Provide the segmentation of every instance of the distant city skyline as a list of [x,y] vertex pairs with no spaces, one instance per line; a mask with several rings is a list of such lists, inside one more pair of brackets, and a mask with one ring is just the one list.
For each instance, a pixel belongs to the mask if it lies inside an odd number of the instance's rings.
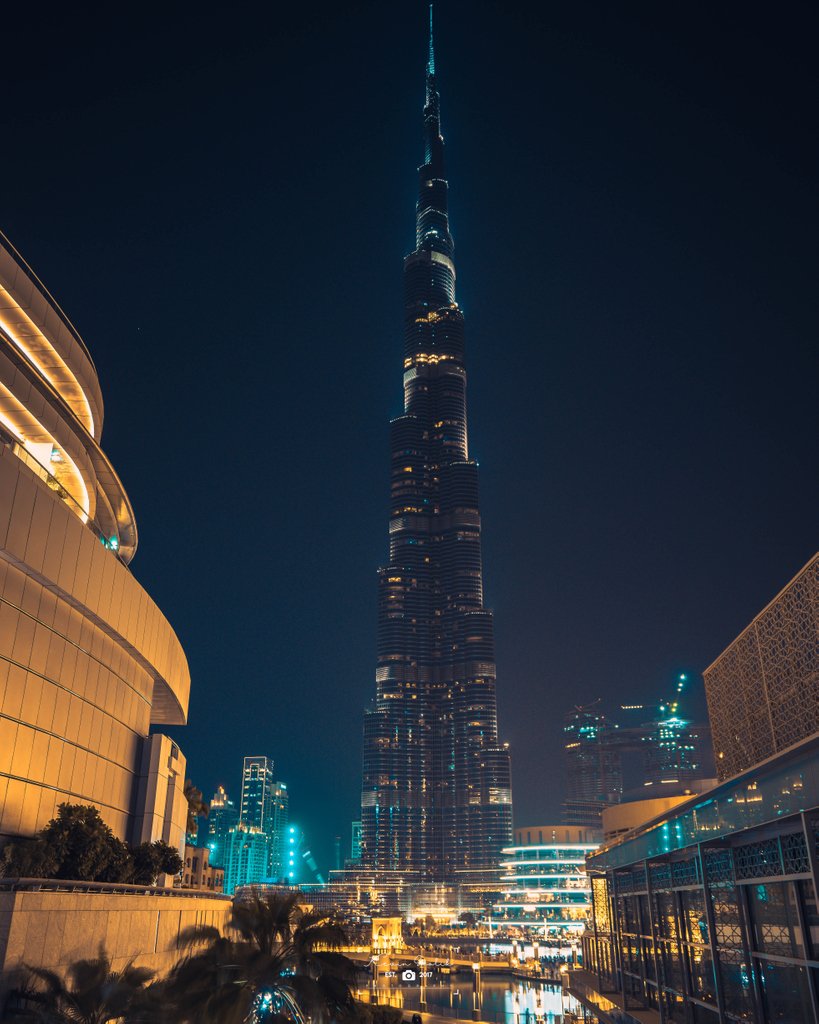
[[618,703],[611,707],[601,699],[567,709],[564,722],[563,821],[570,824],[599,828],[601,811],[611,804],[684,791],[691,784],[716,777],[710,727],[706,722],[695,722],[690,714],[690,681],[688,673],[680,673],[673,683],[652,701],[644,703]]

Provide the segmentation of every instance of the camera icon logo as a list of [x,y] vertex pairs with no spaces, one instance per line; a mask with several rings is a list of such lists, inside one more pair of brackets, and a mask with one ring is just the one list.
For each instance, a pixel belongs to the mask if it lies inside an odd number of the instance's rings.
[[401,976],[402,981],[407,982],[413,982],[417,980],[417,974],[415,970],[411,968],[407,968],[402,971]]

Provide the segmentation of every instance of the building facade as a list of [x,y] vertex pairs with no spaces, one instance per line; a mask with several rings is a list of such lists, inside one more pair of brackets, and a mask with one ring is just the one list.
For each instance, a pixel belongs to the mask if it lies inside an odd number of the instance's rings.
[[716,660],[704,672],[706,695],[712,730],[718,778],[725,779],[819,731],[819,554],[816,554]]
[[224,876],[224,892],[231,896],[241,886],[254,885],[269,881],[270,848],[271,844],[269,835],[255,828],[249,828],[241,824],[229,832],[226,841]]
[[591,890],[585,867],[585,857],[598,848],[601,835],[594,829],[563,825],[539,825],[515,829],[515,845],[503,850],[502,898],[494,904],[488,922],[493,931],[508,935],[523,935],[537,938],[545,945],[553,944],[559,947],[578,941],[590,916]]
[[[593,919],[583,952],[589,975],[575,977],[572,992],[591,1006],[655,1012],[657,1021],[717,1024],[735,1021],[816,1023],[819,962],[819,912],[816,899],[819,850],[819,740],[814,738],[637,828],[587,861],[593,892]],[[599,1013],[602,1022],[630,1019]]]
[[675,681],[671,694],[653,704],[645,705],[621,705],[620,712],[621,721],[615,742],[627,758],[630,753],[637,755],[636,771],[631,778],[628,771],[624,769],[624,785],[626,790],[639,786],[652,786],[657,787],[680,786],[713,776],[713,756],[711,748],[711,732],[709,724],[697,723],[686,717],[683,710],[684,692],[688,684],[688,676],[682,672]]
[[186,843],[185,848],[181,881],[181,888],[187,888],[220,893],[224,891],[224,869],[213,865],[210,861],[210,849],[206,846],[193,846]]
[[[737,1021],[819,1024],[819,730],[809,709],[798,724],[788,700],[814,700],[819,636],[816,629],[816,557],[707,671],[709,705],[720,767],[760,759],[702,794],[696,795],[625,832],[587,860],[593,895],[592,927],[584,945],[586,971],[570,975],[570,990],[603,1022],[649,1020],[709,1024]],[[778,737],[775,719],[781,713],[789,729]],[[757,642],[757,654],[749,653],[750,637]],[[813,730],[796,743],[793,736]]]
[[133,841],[163,839],[182,850],[186,821],[185,760],[176,743],[150,728],[186,722],[190,680],[185,654],[167,619],[127,568],[138,546],[134,512],[115,470],[100,446],[104,408],[97,374],[88,349],[66,315],[9,242],[0,235],[0,844],[10,837],[31,835],[46,824],[62,802],[94,804],[117,836]]
[[431,27],[423,118],[425,150],[419,173],[415,248],[404,261],[405,309],[404,414],[391,423],[392,467],[388,565],[379,570],[378,653],[375,699],[364,720],[361,864],[375,871],[420,872],[426,879],[445,880],[459,869],[496,869],[502,848],[510,844],[512,815],[510,754],[498,741],[492,613],[484,607],[477,464],[468,453],[463,314],[455,299],[455,265],[447,212],[448,192]]
[[245,827],[267,832],[271,828],[274,812],[275,772],[273,758],[261,755],[244,757],[239,820]]
[[271,839],[270,870],[270,876],[275,879],[285,879],[293,868],[289,854],[289,796],[286,784],[277,781],[273,786],[272,803],[272,815],[270,821],[269,832]]
[[[230,844],[236,845],[238,841],[230,837],[237,831],[246,834],[263,833],[267,838],[267,860],[263,866],[255,855],[246,862],[253,867],[248,869],[258,873],[253,877],[244,875],[238,884],[251,884],[266,881],[278,881],[284,879],[292,868],[288,856],[289,795],[286,784],[276,781],[274,762],[272,758],[263,755],[245,756],[243,763],[241,798],[237,826],[228,834],[225,849]],[[228,871],[227,852],[225,856],[225,870]]]
[[211,866],[224,868],[225,862],[227,837],[230,831],[237,826],[239,818],[239,810],[222,785],[219,785],[210,802],[208,816],[200,819],[197,840],[197,846],[207,846],[210,852],[209,859]]

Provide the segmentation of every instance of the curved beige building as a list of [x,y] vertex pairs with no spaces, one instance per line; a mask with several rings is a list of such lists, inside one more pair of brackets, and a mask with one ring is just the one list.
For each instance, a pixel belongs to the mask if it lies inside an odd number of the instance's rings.
[[95,367],[84,343],[64,313],[10,243],[0,234],[0,843],[12,835],[29,835],[44,825],[63,801],[95,804],[118,836],[133,840],[164,838],[175,845],[182,843],[185,819],[183,788],[185,761],[174,743],[162,735],[149,735],[150,726],[186,723],[190,678],[185,654],[169,622],[127,568],[137,547],[137,530],[132,507],[116,472],[100,446],[104,406]]

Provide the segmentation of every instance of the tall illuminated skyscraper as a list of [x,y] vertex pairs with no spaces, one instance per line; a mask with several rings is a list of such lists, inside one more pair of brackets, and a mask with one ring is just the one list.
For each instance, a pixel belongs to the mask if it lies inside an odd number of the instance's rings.
[[492,614],[484,608],[477,464],[468,454],[463,314],[455,300],[454,246],[448,223],[446,181],[430,9],[430,31],[423,124],[425,150],[419,173],[415,249],[404,261],[405,301],[404,414],[391,423],[392,467],[388,565],[379,571],[378,663],[374,704],[364,717],[361,865],[371,869],[418,872],[430,879],[451,879],[464,870],[498,868],[502,848],[512,842],[510,751],[498,742],[495,684],[496,677]]
[[273,759],[266,756],[259,755],[255,756],[246,756],[243,761],[242,789],[239,819],[242,825],[265,832],[269,831],[272,817],[275,781]]
[[275,780],[273,758],[262,755],[244,757],[239,825],[241,829],[264,833],[269,838],[268,857],[262,876],[250,880],[254,882],[267,878],[279,879],[285,875],[285,834],[288,828],[289,810],[289,797],[286,784]]

